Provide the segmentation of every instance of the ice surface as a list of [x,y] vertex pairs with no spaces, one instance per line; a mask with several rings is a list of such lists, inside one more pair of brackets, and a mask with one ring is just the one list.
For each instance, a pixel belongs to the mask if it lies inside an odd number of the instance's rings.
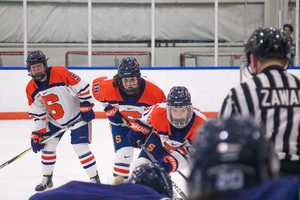
[[[40,153],[36,154],[31,151],[7,166],[1,169],[0,170],[0,200],[28,200],[35,192],[34,187],[41,181],[42,175],[40,160]],[[30,147],[30,136],[33,126],[32,120],[0,120],[0,165],[6,162]],[[109,126],[107,119],[95,119],[93,122],[92,142],[91,149],[95,156],[101,181],[106,184],[112,184],[112,173],[114,158],[114,149]],[[58,146],[57,153],[57,161],[54,170],[53,176],[54,188],[58,187],[72,180],[85,181],[89,182],[89,179],[85,173],[70,143],[69,131],[67,131]],[[178,173],[174,173],[172,176],[173,181],[186,193],[186,183]],[[187,174],[187,171],[181,171]],[[138,150],[135,154],[138,155]]]

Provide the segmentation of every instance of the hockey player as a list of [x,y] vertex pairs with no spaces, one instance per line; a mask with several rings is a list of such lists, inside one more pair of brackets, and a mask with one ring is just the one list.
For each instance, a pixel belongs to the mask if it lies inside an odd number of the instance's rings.
[[93,81],[93,94],[96,100],[98,100],[102,104],[110,122],[115,151],[116,152],[115,157],[113,175],[114,177],[121,176],[128,178],[130,170],[130,165],[133,159],[134,148],[129,143],[127,139],[127,134],[130,130],[123,121],[122,118],[132,122],[136,119],[140,119],[145,108],[146,107],[162,102],[166,99],[162,90],[144,77],[141,76],[139,64],[135,58],[123,58],[118,67],[118,73],[113,78],[103,77],[99,77]]
[[[137,141],[139,140],[144,143],[148,150],[162,167],[164,167],[168,173],[174,172],[185,168],[188,166],[187,159],[189,155],[189,148],[191,147],[191,143],[195,140],[196,131],[207,119],[197,108],[193,108],[191,101],[191,95],[185,86],[175,86],[171,88],[167,98],[167,102],[155,105],[146,109],[141,119],[131,123],[131,128],[132,128],[128,134],[128,140],[133,147],[138,147]],[[138,158],[135,162],[133,166],[138,166],[142,164],[152,162],[145,152],[141,151]]]
[[290,58],[290,46],[286,38],[282,33],[282,30],[270,27],[266,28],[257,28],[249,38],[245,48],[245,52],[247,60],[246,66],[251,68],[253,78],[231,89],[224,100],[220,114],[220,118],[228,118],[235,115],[242,117],[252,117],[266,129],[266,137],[274,142],[276,151],[281,161],[281,168],[280,170],[282,175],[295,174],[300,174],[300,134],[299,130],[300,118],[300,79],[286,70],[288,62]]
[[29,200],[54,200],[88,200],[133,200],[171,200],[173,194],[171,181],[168,175],[163,168],[162,168],[156,163],[151,163],[139,167],[134,170],[128,182],[118,185],[113,185],[97,184],[75,181],[73,181],[58,188],[48,191],[41,193],[36,194],[32,196]]
[[27,70],[32,78],[26,88],[26,92],[28,100],[30,117],[34,119],[34,130],[31,135],[31,143],[33,151],[36,153],[41,150],[41,157],[43,177],[42,182],[36,186],[35,191],[42,191],[53,186],[52,178],[54,166],[56,161],[56,149],[59,141],[63,135],[63,133],[49,141],[44,145],[39,143],[44,139],[68,125],[75,123],[71,128],[71,143],[86,173],[92,182],[100,182],[96,167],[96,161],[93,154],[90,149],[89,144],[91,141],[91,120],[95,118],[93,110],[93,99],[90,93],[89,84],[84,81],[77,75],[69,71],[64,66],[58,66],[48,67],[46,56],[40,51],[32,51],[27,58]]
[[187,186],[189,194],[189,199],[194,200],[255,200],[270,199],[283,200],[290,199],[298,200],[299,196],[300,176],[292,176],[281,178],[277,178],[279,173],[279,160],[274,150],[274,146],[270,141],[265,138],[265,134],[262,130],[253,120],[237,118],[225,119],[211,119],[198,131],[198,135],[195,144],[194,142],[195,153],[191,155],[190,166],[191,171]]

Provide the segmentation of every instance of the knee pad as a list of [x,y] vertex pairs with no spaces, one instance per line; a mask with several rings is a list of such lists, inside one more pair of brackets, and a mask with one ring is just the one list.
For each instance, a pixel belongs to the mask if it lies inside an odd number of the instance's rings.
[[124,163],[129,164],[131,163],[133,159],[134,149],[133,147],[124,147],[116,151],[115,162],[116,163]]
[[55,152],[59,141],[59,138],[54,138],[52,139],[46,143],[43,149],[43,151],[46,151]]
[[77,155],[82,155],[86,153],[90,152],[90,148],[88,143],[82,143],[78,144],[72,144],[72,146],[74,150]]

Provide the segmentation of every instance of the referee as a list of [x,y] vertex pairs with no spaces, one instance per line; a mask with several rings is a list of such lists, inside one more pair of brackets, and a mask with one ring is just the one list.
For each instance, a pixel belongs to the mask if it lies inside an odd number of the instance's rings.
[[222,118],[228,118],[234,115],[238,115],[245,118],[249,117],[253,117],[256,122],[261,124],[265,130],[267,139],[270,139],[275,145],[275,150],[280,160],[281,164],[280,170],[282,175],[295,174],[300,174],[300,90],[300,79],[293,75],[287,72],[286,68],[290,58],[290,46],[286,39],[283,35],[281,29],[269,28],[257,28],[250,37],[245,47],[245,53],[247,60],[246,67],[250,66],[253,77],[250,81],[245,82],[236,87],[232,88],[224,101],[219,115]]

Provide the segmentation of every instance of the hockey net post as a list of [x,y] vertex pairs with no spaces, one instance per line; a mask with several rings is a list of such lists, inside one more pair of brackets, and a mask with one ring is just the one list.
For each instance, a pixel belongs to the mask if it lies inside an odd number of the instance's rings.
[[[0,51],[0,67],[23,67],[25,66],[24,59],[24,52],[22,51]],[[28,53],[30,53],[29,50]]]
[[[132,57],[136,58],[139,63],[141,67],[151,67],[151,52],[145,51],[92,51],[92,66],[107,67],[114,67],[118,66],[122,58],[127,57]],[[88,60],[88,51],[68,51],[65,55],[65,66],[67,67],[71,66],[74,67],[87,66]]]
[[[213,51],[208,51],[204,52],[185,52],[181,54],[181,67],[198,67],[213,66],[214,60],[214,56],[215,56]],[[219,66],[241,66],[243,62],[243,53],[239,52],[221,51],[223,52],[218,52],[218,60]]]

